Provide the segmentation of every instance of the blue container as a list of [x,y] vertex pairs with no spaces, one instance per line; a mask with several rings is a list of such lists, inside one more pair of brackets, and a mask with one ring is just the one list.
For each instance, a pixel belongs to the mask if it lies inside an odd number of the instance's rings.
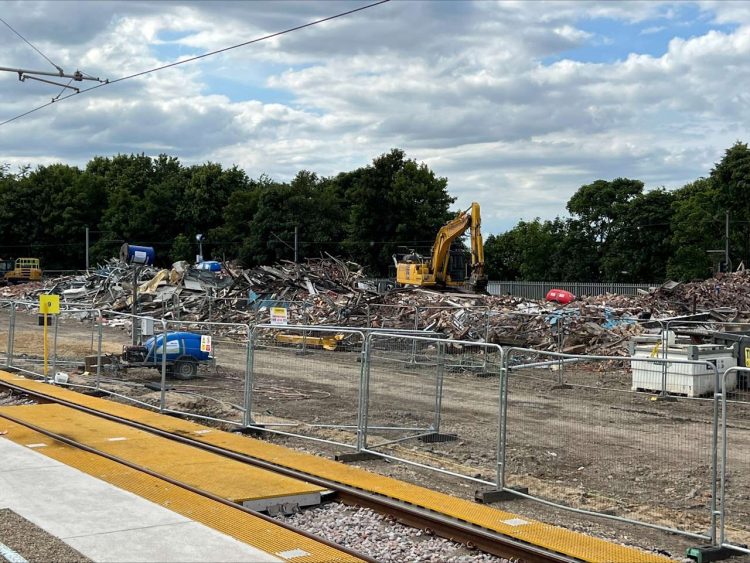
[[[206,361],[210,360],[210,354],[200,350],[201,336],[202,335],[190,332],[169,332],[166,338],[167,343],[166,347],[167,361],[173,361],[183,356],[188,356],[199,361]],[[162,334],[147,339],[144,345],[147,349],[147,354],[146,361],[158,363],[162,361],[162,355],[164,335]]]
[[143,265],[153,265],[155,257],[155,252],[153,247],[131,245],[124,243],[120,250],[120,259],[122,262]]
[[216,272],[221,272],[221,266],[220,262],[216,261],[203,261],[196,266],[198,270]]

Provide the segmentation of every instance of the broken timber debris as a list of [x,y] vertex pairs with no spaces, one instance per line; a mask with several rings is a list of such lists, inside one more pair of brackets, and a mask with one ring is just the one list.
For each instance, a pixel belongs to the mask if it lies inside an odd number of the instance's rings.
[[[658,319],[707,312],[705,323],[740,322],[750,316],[750,271],[722,274],[705,281],[679,284],[671,282],[636,296],[609,294],[582,298],[564,306],[506,295],[475,295],[440,292],[418,288],[398,288],[379,295],[367,280],[360,266],[328,255],[324,258],[309,259],[302,263],[284,262],[247,269],[228,262],[219,273],[196,270],[184,262],[175,263],[171,269],[141,267],[138,276],[138,309],[141,314],[185,321],[250,324],[268,322],[270,307],[287,307],[290,324],[297,324],[421,330],[442,333],[453,339],[530,347],[541,350],[610,355],[627,355],[627,340],[647,330],[658,330]],[[13,300],[24,299],[36,303],[41,293],[59,293],[62,302],[82,308],[130,312],[132,295],[133,267],[113,259],[86,275],[68,276],[0,289],[0,297]],[[114,325],[129,326],[129,321],[119,318],[110,322]]]

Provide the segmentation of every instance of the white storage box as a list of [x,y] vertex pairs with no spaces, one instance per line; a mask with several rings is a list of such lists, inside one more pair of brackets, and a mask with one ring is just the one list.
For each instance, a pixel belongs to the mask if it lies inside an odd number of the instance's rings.
[[[663,356],[663,350],[652,345],[635,345],[632,355],[637,358],[644,358],[644,360],[631,360],[632,382],[632,390],[643,390],[657,392],[662,392],[663,366],[667,365],[666,376],[666,392],[691,397],[703,396],[714,393],[715,370],[707,364],[664,363],[652,361]],[[713,344],[691,345],[668,345],[666,359],[708,362],[718,369],[720,379],[726,369],[737,365],[737,361],[733,354],[733,348]],[[733,372],[727,376],[727,391],[735,390],[737,383],[737,374]]]

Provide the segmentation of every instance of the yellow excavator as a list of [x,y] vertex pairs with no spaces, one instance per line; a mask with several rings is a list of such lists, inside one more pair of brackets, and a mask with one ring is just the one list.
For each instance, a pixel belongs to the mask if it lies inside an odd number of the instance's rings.
[[[486,292],[487,280],[484,269],[484,251],[480,227],[481,221],[479,203],[473,202],[470,208],[461,212],[439,230],[433,246],[431,258],[427,259],[412,252],[396,263],[397,271],[397,284],[401,286],[413,286],[438,289],[470,290],[474,292]],[[464,251],[451,251],[451,244],[470,228],[471,256],[470,273],[467,280],[467,271]]]

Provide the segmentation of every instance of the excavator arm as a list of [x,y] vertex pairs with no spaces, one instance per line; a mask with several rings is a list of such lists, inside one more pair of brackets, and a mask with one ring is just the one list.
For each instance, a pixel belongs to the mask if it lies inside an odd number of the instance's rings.
[[481,219],[479,203],[473,202],[471,208],[471,274],[469,284],[473,290],[485,293],[488,281],[485,274],[484,265],[484,254],[483,241],[481,233]]
[[484,253],[481,232],[481,220],[479,203],[474,202],[469,209],[461,212],[439,230],[434,243],[430,261],[426,263],[416,263],[414,255],[407,257],[407,262],[397,263],[397,283],[405,285],[414,285],[424,287],[459,287],[463,283],[452,280],[448,274],[451,244],[470,228],[471,242],[471,275],[467,285],[474,291],[486,291],[487,279],[484,273]]
[[455,239],[461,236],[472,222],[472,218],[467,211],[462,211],[459,215],[441,228],[438,233],[433,247],[431,263],[431,268],[435,276],[436,283],[443,283],[447,282],[448,261],[451,245]]

